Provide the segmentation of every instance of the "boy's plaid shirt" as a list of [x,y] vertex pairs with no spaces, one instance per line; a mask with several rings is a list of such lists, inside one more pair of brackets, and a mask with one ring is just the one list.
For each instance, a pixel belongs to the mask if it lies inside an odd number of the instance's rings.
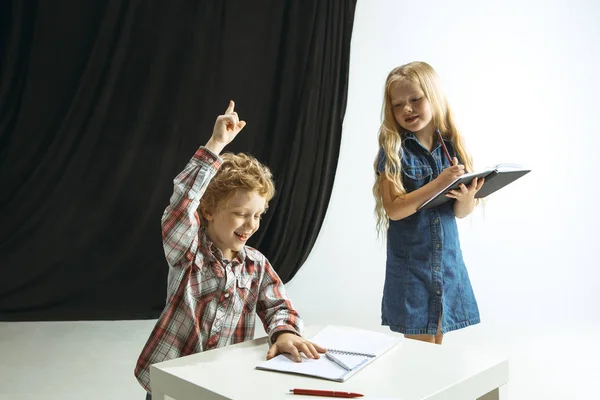
[[174,192],[162,218],[163,245],[169,268],[167,298],[166,305],[139,357],[135,370],[135,376],[146,391],[150,391],[150,365],[156,363],[248,340],[254,338],[255,321],[254,312],[258,314],[270,338],[275,332],[289,331],[301,334],[302,322],[289,300],[282,282],[265,257],[259,251],[247,246],[229,263],[223,260],[221,252],[213,246],[201,228],[197,209],[202,195],[223,161],[205,147],[200,147],[185,168],[174,180]]

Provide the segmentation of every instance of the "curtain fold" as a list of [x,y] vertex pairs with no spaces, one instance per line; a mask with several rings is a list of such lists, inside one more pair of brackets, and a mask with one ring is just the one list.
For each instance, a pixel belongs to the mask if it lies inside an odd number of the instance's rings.
[[277,192],[261,227],[249,243],[267,256],[285,283],[289,281],[301,267],[313,247],[326,213],[336,169],[347,94],[350,43],[356,0],[324,1],[205,1],[109,0],[90,2],[59,0],[45,2],[13,0],[2,4],[0,87],[0,320],[136,319],[157,317],[165,302],[167,266],[162,251],[160,218],[172,191],[172,181],[197,148],[209,139],[215,117],[224,111],[230,98],[236,101],[236,110],[249,124],[226,151],[251,153],[273,170]]

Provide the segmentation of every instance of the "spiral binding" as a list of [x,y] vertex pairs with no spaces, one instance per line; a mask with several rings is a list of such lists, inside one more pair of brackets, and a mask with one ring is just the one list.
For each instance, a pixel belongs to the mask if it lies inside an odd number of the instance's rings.
[[377,357],[373,354],[356,352],[346,351],[335,349],[328,348],[327,351],[330,353],[345,355],[358,356],[359,356],[371,358]]

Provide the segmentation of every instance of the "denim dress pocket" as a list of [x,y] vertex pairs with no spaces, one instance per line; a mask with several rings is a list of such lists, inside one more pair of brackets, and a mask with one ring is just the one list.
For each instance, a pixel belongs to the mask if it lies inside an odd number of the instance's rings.
[[418,189],[428,183],[432,180],[433,171],[431,167],[426,165],[403,165],[402,169],[403,177],[403,184],[408,193]]

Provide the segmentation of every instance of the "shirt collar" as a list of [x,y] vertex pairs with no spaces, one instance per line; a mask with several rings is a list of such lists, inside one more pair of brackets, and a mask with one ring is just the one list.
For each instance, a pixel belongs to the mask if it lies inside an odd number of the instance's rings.
[[418,142],[418,140],[416,136],[412,132],[408,131],[404,131],[401,135],[403,143],[407,141],[408,140],[413,140]]
[[[409,131],[403,131],[405,132],[401,135],[402,139],[402,143],[405,147],[408,143],[413,142],[419,146],[424,149],[423,145],[421,143],[413,132]],[[440,146],[440,144],[436,135],[434,145],[431,151],[431,153],[432,153],[437,150]],[[446,143],[450,143],[452,142],[448,140],[443,138],[443,139]]]
[[243,246],[241,250],[237,253],[236,257],[232,260],[226,260],[223,255],[222,251],[215,246],[206,233],[206,229],[203,225],[200,230],[200,237],[201,241],[202,253],[206,256],[210,256],[224,264],[228,263],[227,261],[241,264],[245,263],[248,252],[246,250],[246,246]]

